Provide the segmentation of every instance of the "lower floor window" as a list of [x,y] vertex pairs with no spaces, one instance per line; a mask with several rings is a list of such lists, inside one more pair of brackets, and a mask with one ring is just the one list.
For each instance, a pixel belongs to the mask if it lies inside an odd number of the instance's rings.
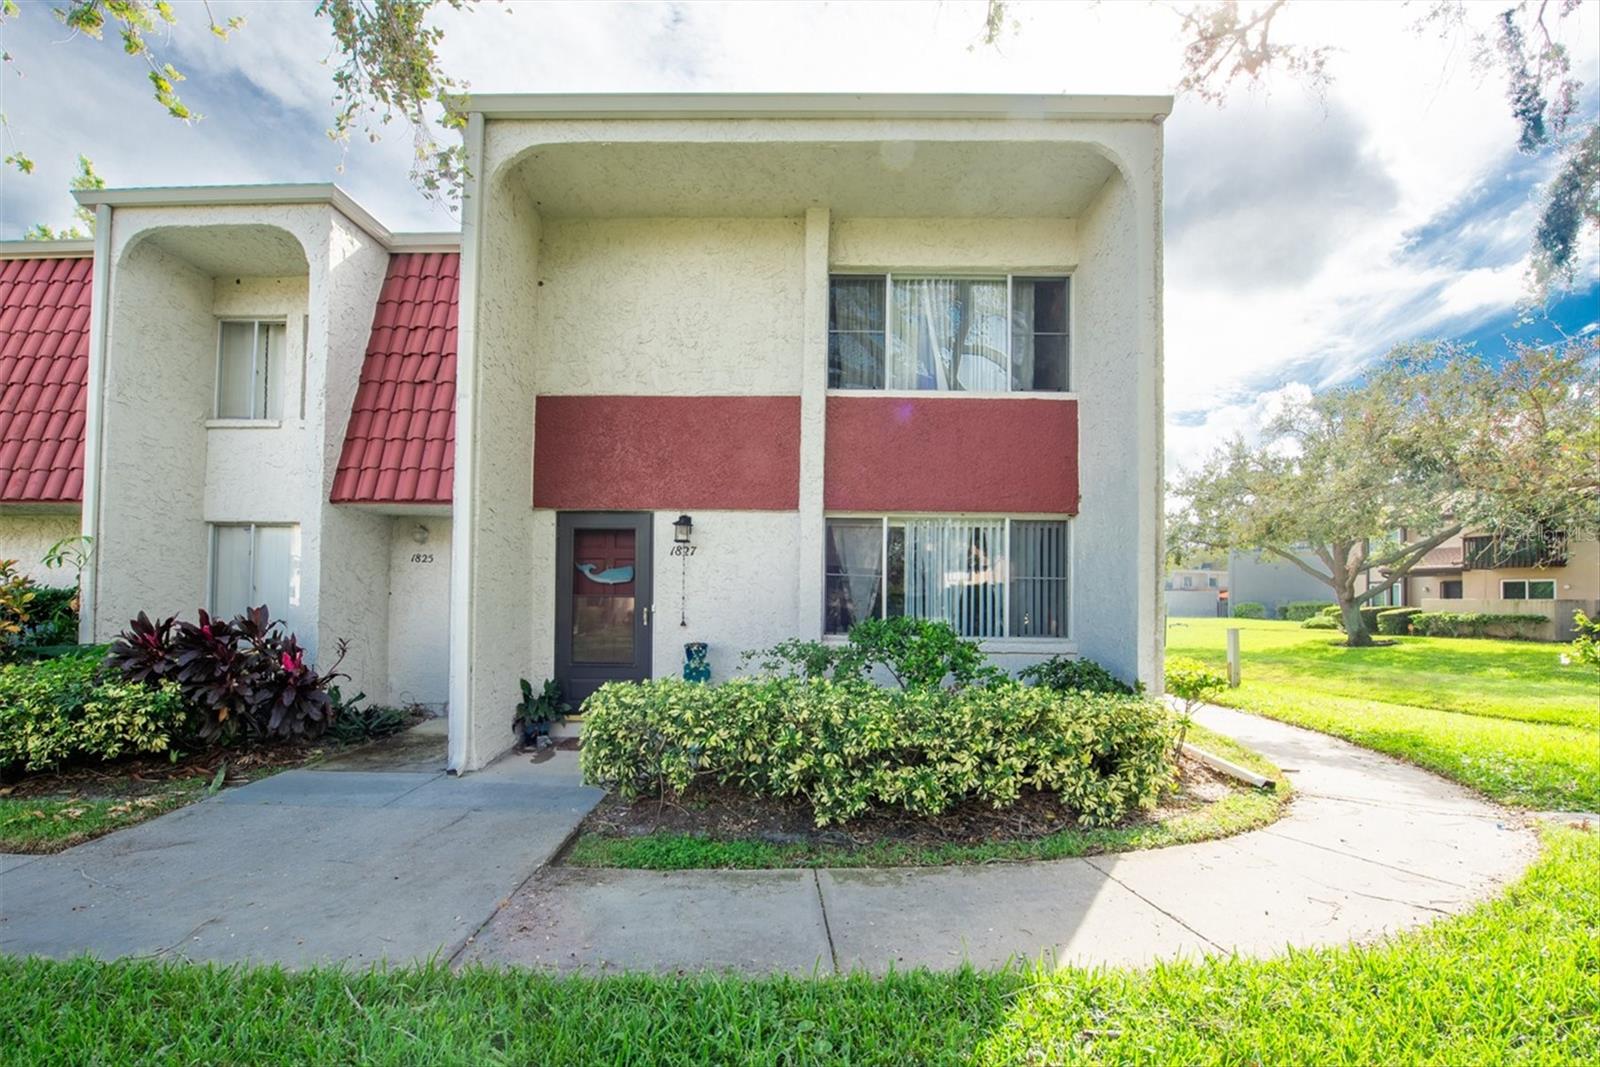
[[285,618],[300,606],[300,531],[298,525],[266,524],[216,524],[212,526],[211,611],[228,618],[252,607],[266,605],[274,618]]
[[825,632],[840,635],[862,619],[907,616],[946,621],[964,636],[976,638],[1022,637],[1067,638],[1069,534],[1067,520],[909,516],[828,519],[825,572]]
[[1551,580],[1501,580],[1501,598],[1511,600],[1529,599],[1534,600],[1553,600],[1555,596],[1555,582]]

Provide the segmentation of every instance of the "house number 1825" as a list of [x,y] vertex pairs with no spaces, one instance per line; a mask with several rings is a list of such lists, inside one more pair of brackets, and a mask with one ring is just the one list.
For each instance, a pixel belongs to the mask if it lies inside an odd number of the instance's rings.
[[413,553],[410,558],[410,562],[414,564],[430,564],[434,562],[434,553]]

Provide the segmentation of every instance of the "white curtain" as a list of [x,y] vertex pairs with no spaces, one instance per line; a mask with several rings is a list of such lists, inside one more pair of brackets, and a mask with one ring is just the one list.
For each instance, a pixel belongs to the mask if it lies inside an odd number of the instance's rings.
[[1007,303],[1006,282],[1002,279],[904,278],[894,278],[891,297],[891,325],[886,388],[894,389],[1005,391],[1009,383]]
[[852,623],[878,615],[878,602],[882,588],[882,559],[883,527],[879,520],[828,520],[827,570],[828,632],[845,632]]
[[1004,520],[908,519],[905,523],[905,612],[909,616],[947,621],[964,636],[981,638],[1004,636],[1006,573]]
[[213,581],[212,612],[229,618],[244,610],[249,604],[252,595],[251,532],[249,526],[216,526],[214,534]]

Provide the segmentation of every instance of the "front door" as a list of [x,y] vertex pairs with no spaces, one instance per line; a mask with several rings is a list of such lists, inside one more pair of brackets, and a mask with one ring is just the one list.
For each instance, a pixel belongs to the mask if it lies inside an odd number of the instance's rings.
[[556,636],[556,675],[568,703],[577,711],[583,700],[607,680],[643,680],[651,674],[651,628],[653,609],[651,571],[651,516],[647,513],[601,513],[564,513],[558,514]]

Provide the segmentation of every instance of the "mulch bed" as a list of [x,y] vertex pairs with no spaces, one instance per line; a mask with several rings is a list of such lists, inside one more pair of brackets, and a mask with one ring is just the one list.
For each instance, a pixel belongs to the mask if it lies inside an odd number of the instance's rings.
[[225,762],[228,769],[224,781],[228,785],[242,784],[271,771],[302,765],[335,747],[321,742],[313,744],[281,744],[251,748],[217,748],[184,756],[175,763],[164,757],[133,757],[108,763],[63,767],[51,772],[30,773],[16,782],[0,788],[0,797],[19,799],[70,796],[89,799],[136,797],[159,791],[175,782],[202,777],[210,781]]
[[[636,837],[662,832],[697,835],[722,840],[758,840],[778,844],[808,844],[849,847],[888,841],[913,845],[977,844],[1035,839],[1078,826],[1075,819],[1052,792],[1025,791],[1014,806],[998,810],[980,801],[968,801],[938,817],[917,816],[901,811],[873,812],[844,824],[817,829],[809,805],[796,798],[764,798],[722,787],[697,788],[677,801],[645,798],[630,802],[608,794],[580,825],[580,833],[614,837]],[[1156,809],[1137,813],[1119,825],[1128,827],[1159,822],[1181,812],[1204,806],[1244,787],[1239,783],[1184,755],[1180,760],[1178,789],[1165,795]]]

